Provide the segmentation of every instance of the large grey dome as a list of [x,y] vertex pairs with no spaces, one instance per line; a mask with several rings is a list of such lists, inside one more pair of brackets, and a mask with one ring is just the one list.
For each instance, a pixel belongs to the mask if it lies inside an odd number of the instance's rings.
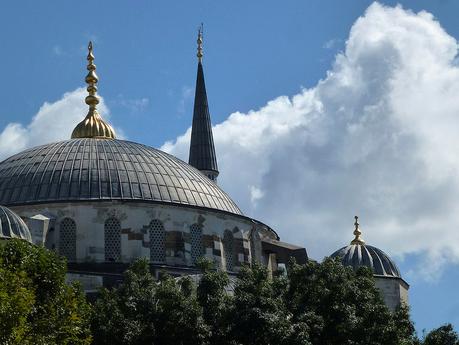
[[196,169],[171,155],[147,146],[127,141],[89,138],[81,138],[48,144],[29,149],[13,156],[0,163],[0,204],[15,205],[65,201],[98,200],[136,200],[169,203],[202,207],[243,215],[235,203],[214,183]]
[[340,257],[343,265],[352,267],[356,269],[361,266],[365,266],[373,269],[375,275],[388,276],[401,278],[400,272],[396,265],[387,254],[386,254],[381,250],[372,246],[361,244],[352,244],[342,248],[331,255],[331,257]]
[[32,242],[31,234],[27,226],[23,220],[15,213],[11,210],[4,206],[0,206],[0,239],[16,238],[25,240],[29,242]]

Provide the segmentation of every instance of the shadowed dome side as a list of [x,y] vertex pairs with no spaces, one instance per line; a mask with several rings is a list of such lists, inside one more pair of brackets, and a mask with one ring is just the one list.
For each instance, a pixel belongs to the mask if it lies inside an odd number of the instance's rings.
[[362,235],[357,216],[355,216],[355,222],[354,224],[355,228],[353,233],[355,237],[351,242],[351,244],[338,250],[331,255],[332,258],[339,257],[344,266],[350,266],[354,269],[364,266],[371,268],[374,272],[375,275],[388,276],[401,278],[400,272],[396,265],[388,255],[378,248],[365,244],[365,242],[361,236]]
[[32,243],[32,240],[30,232],[26,224],[18,215],[8,208],[0,205],[0,239],[8,239],[15,238],[25,240]]
[[122,200],[150,201],[194,206],[224,211],[239,215],[243,215],[241,211],[225,192],[203,174],[193,167],[173,156],[148,146],[132,142],[114,139],[80,138],[38,146],[24,151],[11,157],[0,163],[0,203],[9,206],[14,205],[70,201]]

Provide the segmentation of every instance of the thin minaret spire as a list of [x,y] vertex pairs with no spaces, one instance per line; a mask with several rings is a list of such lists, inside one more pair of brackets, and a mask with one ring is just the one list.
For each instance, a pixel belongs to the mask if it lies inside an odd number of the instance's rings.
[[198,28],[197,51],[198,64],[195,95],[193,117],[191,138],[189,158],[189,164],[198,169],[210,179],[216,182],[218,174],[219,174],[213,138],[211,121],[208,104],[202,63],[203,53],[202,43],[203,45],[203,24]]

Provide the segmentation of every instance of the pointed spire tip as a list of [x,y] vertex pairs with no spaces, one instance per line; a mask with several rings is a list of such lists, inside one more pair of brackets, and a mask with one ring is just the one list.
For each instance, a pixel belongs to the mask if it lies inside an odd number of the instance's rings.
[[201,62],[202,62],[203,52],[202,43],[203,45],[203,24],[202,22],[198,29],[198,34],[197,45],[198,43],[197,53],[198,61]]

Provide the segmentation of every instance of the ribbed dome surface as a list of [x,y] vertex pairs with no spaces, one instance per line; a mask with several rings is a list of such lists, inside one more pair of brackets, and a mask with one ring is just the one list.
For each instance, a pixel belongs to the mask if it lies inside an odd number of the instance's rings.
[[333,257],[340,257],[344,266],[352,266],[355,269],[362,266],[366,266],[373,269],[375,275],[401,277],[400,273],[395,263],[390,258],[390,257],[381,250],[372,246],[366,245],[351,244],[351,245],[341,248],[330,256]]
[[23,220],[15,213],[6,207],[0,205],[0,239],[16,238],[25,240],[29,242],[32,242],[31,234],[27,226]]
[[0,163],[0,204],[10,205],[29,204],[44,202],[88,200],[137,200],[162,202],[203,207],[220,210],[242,215],[236,204],[217,185],[194,168],[173,156],[151,147],[127,141],[90,138],[80,138],[49,144],[29,149],[13,156]]

